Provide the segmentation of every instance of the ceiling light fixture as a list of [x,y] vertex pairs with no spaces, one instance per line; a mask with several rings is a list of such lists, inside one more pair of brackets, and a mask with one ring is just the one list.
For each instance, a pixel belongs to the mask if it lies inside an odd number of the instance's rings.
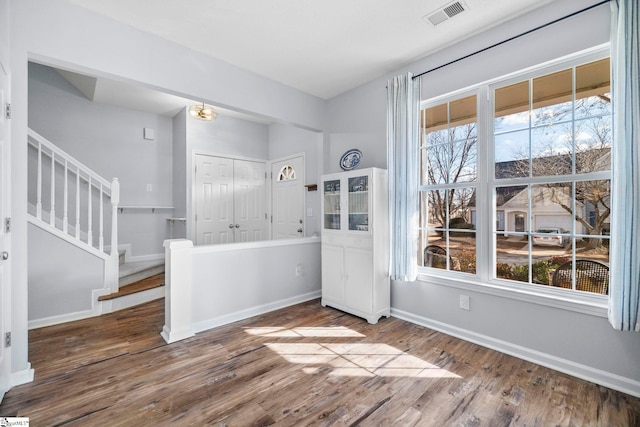
[[207,121],[214,121],[217,117],[217,112],[214,107],[203,104],[198,104],[192,105],[189,109],[189,113],[191,117],[202,120]]

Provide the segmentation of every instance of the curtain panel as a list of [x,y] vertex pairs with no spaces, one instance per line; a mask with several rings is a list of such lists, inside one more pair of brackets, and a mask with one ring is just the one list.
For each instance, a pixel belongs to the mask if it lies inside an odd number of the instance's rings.
[[397,76],[387,82],[387,135],[389,191],[390,255],[390,275],[392,280],[415,281],[417,277],[418,225],[418,198],[419,148],[419,113],[420,79],[413,79],[412,73],[405,75]]
[[610,281],[609,312],[609,321],[616,330],[640,331],[639,307],[640,303],[640,58],[640,32],[639,27],[640,17],[638,0],[612,0],[612,28],[611,45],[614,143],[612,155],[612,196]]

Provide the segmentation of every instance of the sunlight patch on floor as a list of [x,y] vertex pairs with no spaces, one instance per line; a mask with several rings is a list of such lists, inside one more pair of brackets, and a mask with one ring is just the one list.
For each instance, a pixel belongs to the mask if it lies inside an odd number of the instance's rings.
[[375,376],[392,377],[437,378],[461,378],[460,376],[386,344],[348,343],[265,343],[267,347],[281,356],[291,363],[302,365],[303,372],[312,374],[327,366],[332,368],[330,376],[346,376],[371,377]]
[[264,327],[246,328],[245,332],[251,335],[255,335],[267,337],[280,337],[284,338],[299,337],[365,337],[362,334],[351,329],[344,327],[337,326],[335,327],[297,327],[293,328],[275,327]]

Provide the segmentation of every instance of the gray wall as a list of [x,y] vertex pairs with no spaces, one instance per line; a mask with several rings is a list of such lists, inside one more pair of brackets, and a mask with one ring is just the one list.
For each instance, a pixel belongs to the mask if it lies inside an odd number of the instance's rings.
[[[476,291],[449,286],[433,278],[426,281],[392,284],[392,308],[396,312],[420,322],[487,344],[522,352],[549,361],[556,361],[563,368],[596,377],[604,372],[606,379],[640,394],[640,334],[613,331],[606,318],[503,297],[487,292],[480,287]],[[587,0],[572,0],[552,3],[541,9],[487,31],[459,44],[443,50],[382,78],[367,83],[328,102],[328,120],[324,171],[336,172],[340,155],[349,147],[363,150],[363,166],[386,166],[386,81],[393,76],[409,72],[416,74],[440,65],[592,4]],[[422,100],[437,96],[608,42],[609,38],[610,10],[606,4],[590,11],[425,76],[422,81]],[[471,296],[472,307],[469,312],[458,309],[458,299],[461,292]]]
[[28,231],[29,245],[29,303],[28,312],[30,321],[92,310],[92,290],[102,288],[104,261],[80,249],[30,223]]

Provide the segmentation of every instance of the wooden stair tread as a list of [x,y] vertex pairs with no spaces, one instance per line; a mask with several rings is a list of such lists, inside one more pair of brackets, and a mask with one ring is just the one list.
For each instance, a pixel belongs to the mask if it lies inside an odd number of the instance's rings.
[[165,285],[165,280],[164,273],[160,273],[155,275],[127,285],[120,287],[118,292],[113,293],[106,295],[100,296],[97,301],[103,301],[112,299],[140,292],[147,290],[156,288]]

